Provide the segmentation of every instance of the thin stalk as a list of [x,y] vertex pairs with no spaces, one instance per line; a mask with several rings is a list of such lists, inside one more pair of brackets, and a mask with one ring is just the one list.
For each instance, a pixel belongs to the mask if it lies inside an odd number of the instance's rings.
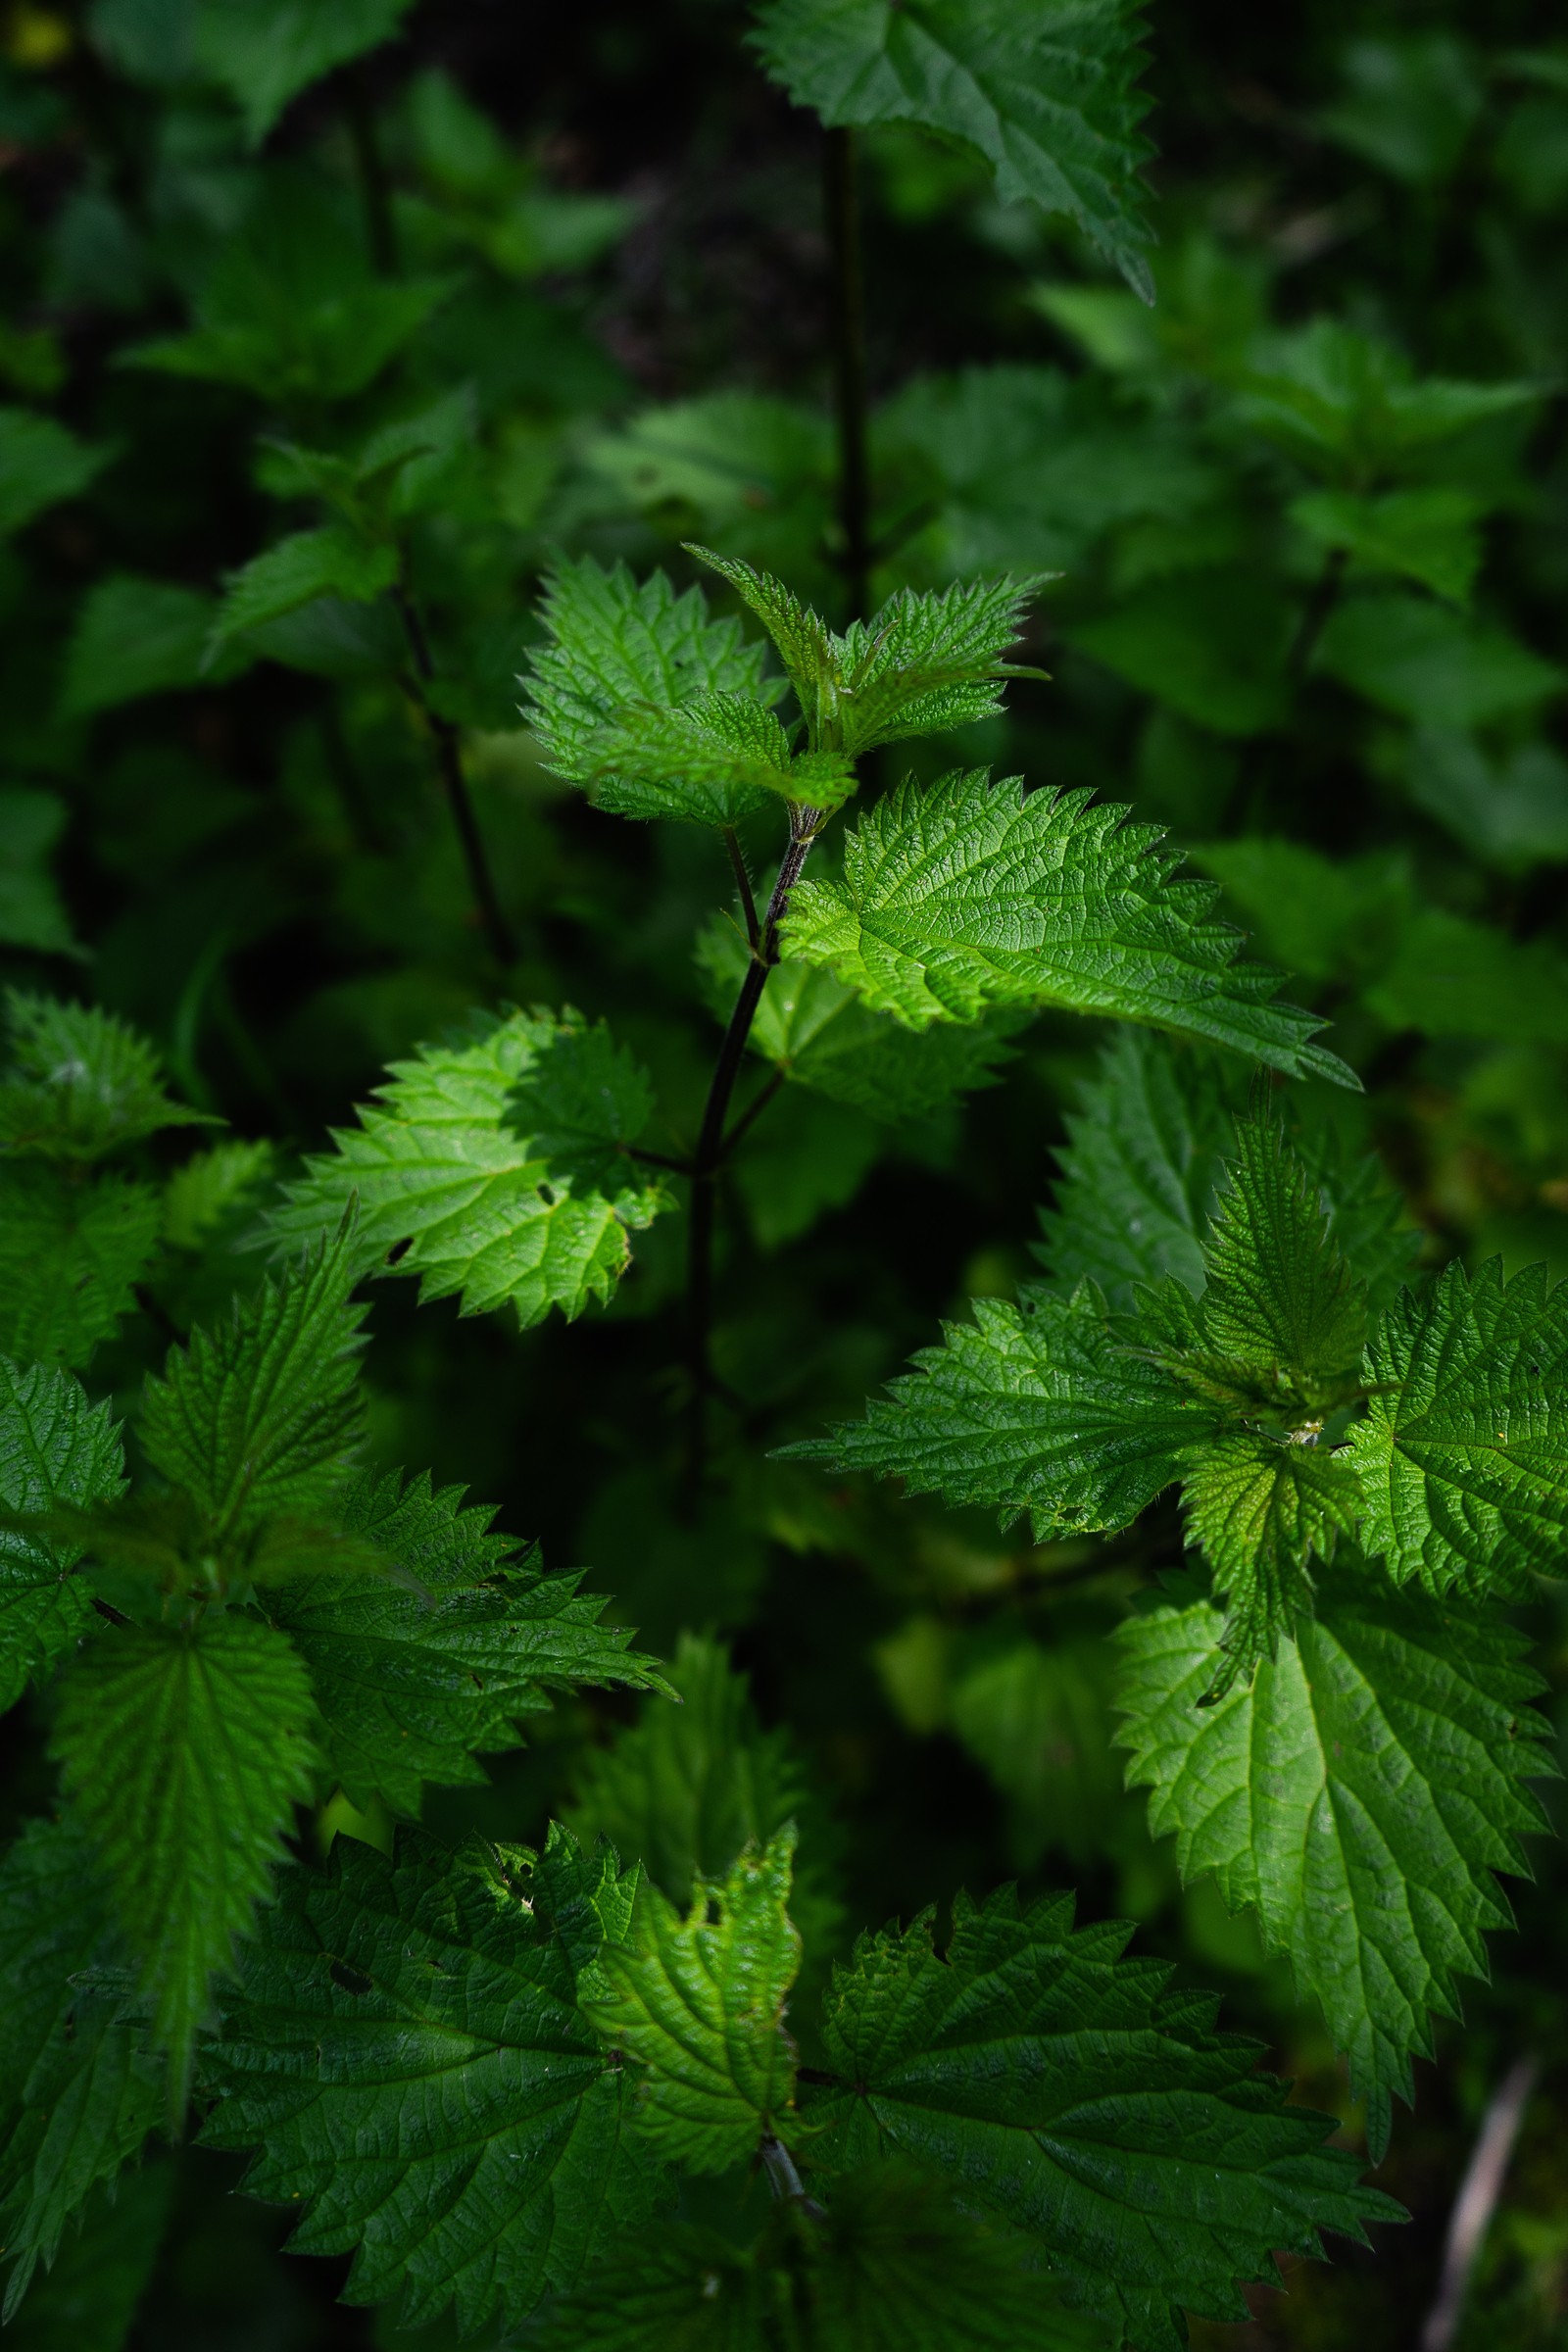
[[503,912],[464,773],[458,727],[431,707],[428,691],[435,674],[422,620],[405,582],[400,582],[390,591],[403,627],[413,664],[412,690],[435,744],[438,770],[467,870],[470,887],[492,956],[503,968],[512,965],[517,950],[512,929]]
[[759,946],[760,935],[759,919],[751,879],[737,830],[732,826],[724,826],[722,832],[744,912],[749,943],[755,955]]
[[824,212],[832,268],[832,333],[838,443],[838,512],[843,544],[841,556],[851,619],[868,616],[871,560],[869,466],[867,452],[867,385],[864,284],[855,134],[848,128],[828,128],[824,135],[823,168]]
[[1347,550],[1333,547],[1328,553],[1300,618],[1287,657],[1286,669],[1290,679],[1295,682],[1302,676],[1320,636],[1339,599],[1348,561]]
[[691,1168],[692,1184],[686,1290],[687,1362],[689,1381],[685,1487],[687,1508],[695,1508],[707,1463],[707,1403],[713,1382],[710,1358],[712,1254],[715,1180],[724,1155],[729,1106],[758,1006],[769,974],[780,958],[778,932],[823,812],[804,806],[791,806],[791,836],[760,924],[760,937],[744,978],[716,1060]]

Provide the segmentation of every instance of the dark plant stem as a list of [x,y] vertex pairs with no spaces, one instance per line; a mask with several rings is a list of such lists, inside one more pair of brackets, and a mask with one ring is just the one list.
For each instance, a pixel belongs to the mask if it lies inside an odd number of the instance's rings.
[[733,826],[724,826],[723,836],[744,912],[749,943],[755,954],[760,943],[760,931],[751,879],[738,834]]
[[828,128],[824,135],[824,211],[832,267],[832,327],[838,443],[838,514],[843,542],[841,556],[851,618],[867,617],[871,560],[864,284],[856,150],[851,129]]
[[1334,548],[1329,551],[1302,613],[1287,657],[1286,673],[1294,683],[1302,676],[1323,630],[1339,599],[1348,560],[1346,549]]
[[691,1177],[692,1167],[689,1161],[632,1146],[620,1146],[626,1156],[637,1162],[666,1170],[685,1177]]
[[692,1192],[689,1228],[686,1301],[688,1398],[684,1489],[686,1509],[695,1510],[707,1464],[709,1396],[714,1385],[710,1359],[712,1254],[715,1180],[724,1155],[729,1107],[751,1029],[769,973],[779,960],[778,930],[823,813],[816,808],[791,805],[791,836],[760,924],[760,935],[745,976],[717,1056],[691,1168]]
[[516,956],[515,941],[499,900],[463,769],[458,727],[431,707],[428,691],[435,674],[422,620],[405,582],[390,590],[403,626],[413,665],[412,690],[435,744],[438,770],[464,857],[475,905],[493,956],[502,967],[510,966]]
[[368,81],[362,70],[352,69],[343,77],[343,117],[353,151],[365,216],[367,243],[375,269],[383,275],[397,275],[400,262],[390,177],[380,144]]

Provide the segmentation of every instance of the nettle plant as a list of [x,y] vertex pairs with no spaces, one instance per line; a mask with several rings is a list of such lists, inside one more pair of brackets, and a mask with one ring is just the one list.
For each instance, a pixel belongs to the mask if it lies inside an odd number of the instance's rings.
[[[728,1152],[804,1083],[899,1118],[986,1079],[1019,1022],[1046,1005],[1123,1019],[1072,1137],[1045,1246],[1050,1274],[1012,1308],[991,1300],[862,1424],[812,1449],[1061,1531],[1121,1531],[1177,1485],[1208,1582],[1132,1620],[1123,1640],[1125,1736],[1187,1871],[1214,1869],[1322,2001],[1383,2147],[1390,2095],[1500,1909],[1489,1868],[1514,1864],[1541,1748],[1516,1642],[1488,1612],[1561,1546],[1568,1317],[1535,1275],[1405,1283],[1412,1249],[1372,1173],[1312,1127],[1296,1143],[1260,1080],[1240,1114],[1229,1066],[1353,1082],[1145,828],[1117,809],[967,771],[898,786],[842,830],[832,869],[802,874],[870,752],[993,713],[1035,582],[981,582],[892,603],[843,634],[745,564],[716,564],[778,657],[688,591],[581,561],[557,570],[529,691],[544,757],[614,813],[704,822],[728,844],[736,900],[699,953],[733,999],[692,1156],[643,1154],[654,1090],[610,1033],[567,1012],[503,1011],[409,1060],[265,1214],[281,1270],[173,1350],[140,1405],[129,1487],[120,1433],[59,1359],[5,1372],[5,1634],[11,1689],[47,1685],[63,1808],[23,1835],[0,1875],[10,2009],[12,2303],[89,2192],[195,2099],[208,2145],[253,2151],[252,2191],[299,2211],[297,2249],[355,2256],[348,2295],[547,2342],[663,2343],[700,2325],[719,2342],[1173,2343],[1177,2311],[1236,2314],[1238,2282],[1396,2211],[1213,2015],[1110,1927],[1073,1928],[1071,1899],[999,1892],[866,1937],[825,1978],[791,1916],[800,1782],[763,1744],[747,1789],[715,1792],[722,1829],[661,1825],[658,1788],[682,1785],[650,1722],[539,1852],[474,1840],[454,1854],[416,1827],[423,1785],[463,1783],[556,1690],[607,1683],[719,1704],[699,1645],[664,1676],[566,1575],[549,1573],[456,1493],[363,1464],[358,1283],[378,1271],[531,1324],[610,1292],[637,1234],[689,1187],[689,1480],[706,1479],[712,1192]],[[149,1054],[103,1016],[21,1006],[6,1126],[14,1187],[31,1152],[130,1147],[177,1117]],[[777,2200],[748,2251],[708,2226],[696,2183],[756,2166]],[[282,1860],[297,1804],[332,1799],[328,1860]],[[783,840],[771,891],[752,890],[746,843],[770,821]],[[111,1320],[146,1267],[93,1259]],[[169,1181],[223,1191],[218,1145]],[[589,1832],[604,1823],[662,1850],[653,1867]],[[88,1215],[53,1277],[77,1292]],[[748,1051],[772,1067],[731,1107]]]
[[[1491,1873],[1521,1868],[1546,1729],[1505,1605],[1561,1563],[1568,1525],[1568,1297],[1536,1272],[1417,1275],[1413,1238],[1328,1106],[1356,1081],[1148,826],[1089,798],[968,769],[898,779],[903,748],[997,717],[1045,574],[901,590],[874,612],[862,358],[852,315],[838,352],[841,630],[761,569],[694,548],[728,597],[563,557],[546,583],[526,710],[543,761],[612,818],[702,826],[733,887],[694,948],[721,1036],[691,1134],[611,1029],[566,1007],[506,1006],[393,1064],[371,1103],[278,1185],[269,1148],[222,1140],[167,1165],[181,1107],[147,1044],[102,1012],[16,996],[0,1108],[0,1676],[7,1704],[37,1688],[61,1791],[0,1863],[0,2192],[10,2314],[97,2196],[162,2132],[251,2155],[249,2190],[292,2214],[297,2251],[351,2259],[347,2299],[534,2346],[812,2348],[1178,2345],[1181,2313],[1243,2317],[1241,2286],[1399,2212],[1198,1994],[1059,1897],[997,1889],[841,1945],[826,1810],[713,1642],[689,1636],[663,1665],[462,1492],[368,1459],[363,1285],[384,1276],[528,1328],[610,1299],[655,1219],[685,1210],[683,1508],[689,1525],[751,1432],[711,1361],[720,1186],[756,1128],[817,1093],[896,1131],[988,1084],[1044,1010],[1118,1023],[1071,1129],[1033,1281],[1012,1304],[989,1298],[858,1423],[792,1450],[1031,1522],[1037,1540],[1109,1536],[1167,1576],[1117,1635],[1121,1737],[1186,1881],[1210,1873],[1321,2006],[1380,2158],[1411,2065],[1506,1911]],[[286,175],[255,234],[288,252],[295,297],[252,319],[259,247],[218,256],[189,332],[141,346],[135,362],[268,403],[258,483],[305,521],[207,599],[182,596],[181,672],[219,680],[265,652],[321,668],[327,636],[405,688],[432,749],[493,961],[514,958],[465,777],[462,730],[493,716],[492,683],[433,656],[416,574],[473,451],[461,394],[371,431],[318,427],[434,315],[439,284],[335,274]],[[1069,214],[1144,293],[1138,17],[1126,8],[771,0],[756,36],[767,69],[824,121],[841,290],[853,286],[855,128],[913,124],[987,160],[1001,194]],[[1469,505],[1419,505],[1334,441],[1350,413],[1420,408],[1339,340],[1291,361],[1329,389],[1276,404],[1337,452],[1296,518],[1326,559],[1316,637],[1352,557],[1428,578],[1432,532],[1474,536]],[[473,1838],[454,1852],[419,1825],[425,1790],[467,1785],[563,1692],[639,1691],[640,1716],[594,1754],[538,1849]],[[123,1432],[79,1377],[133,1310],[178,1333]],[[67,686],[84,711],[145,582],[108,581],[73,647]],[[519,230],[505,157],[464,200],[488,245]]]

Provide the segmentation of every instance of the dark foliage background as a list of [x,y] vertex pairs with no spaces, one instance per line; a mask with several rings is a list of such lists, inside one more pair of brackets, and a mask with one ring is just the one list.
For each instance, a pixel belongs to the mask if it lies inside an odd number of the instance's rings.
[[[619,824],[542,773],[514,707],[536,581],[552,547],[687,571],[683,536],[764,562],[832,606],[829,292],[816,128],[755,71],[738,0],[416,5],[397,40],[305,92],[253,151],[232,97],[190,68],[176,0],[106,0],[84,11],[9,7],[0,109],[4,399],[61,419],[107,461],[0,551],[1,942],[9,978],[90,996],[150,1031],[189,1098],[288,1157],[318,1142],[396,1055],[498,994],[606,1014],[656,1073],[668,1151],[690,1144],[715,1041],[689,944],[729,882],[708,837]],[[1063,224],[997,206],[983,172],[908,133],[866,139],[864,196],[883,590],[977,564],[1060,567],[1031,655],[1054,673],[954,755],[1129,801],[1193,849],[1368,1081],[1346,1119],[1380,1151],[1441,1259],[1568,1262],[1568,765],[1562,739],[1568,538],[1568,50],[1546,6],[1314,0],[1263,9],[1204,1],[1152,23],[1158,310],[1142,315]],[[653,1229],[612,1309],[526,1334],[379,1286],[369,1362],[377,1451],[469,1486],[561,1563],[584,1559],[662,1652],[688,1627],[725,1634],[768,1723],[788,1723],[815,1774],[848,1930],[1006,1878],[1078,1886],[1085,1916],[1124,1915],[1264,2039],[1306,2098],[1347,2111],[1332,2050],[1285,1979],[1204,1886],[1184,1895],[1111,1751],[1103,1638],[1162,1551],[1054,1546],[768,1460],[769,1447],[850,1411],[964,1302],[1022,1274],[1093,1025],[1032,1029],[1003,1083],[946,1121],[897,1136],[804,1094],[762,1119],[724,1200],[718,1361],[740,1400],[702,1519],[675,1507],[679,1218]],[[1489,2091],[1527,2048],[1543,2072],[1461,2342],[1568,2344],[1563,1863],[1545,1840],[1488,1986],[1445,2026],[1379,2178],[1414,2219],[1201,2342],[1347,2351],[1415,2343],[1451,2200]],[[260,633],[204,673],[205,598],[301,513],[270,491],[262,433],[346,441],[466,384],[472,424],[414,540],[414,569],[518,956],[503,986],[473,917],[422,727],[364,616]],[[1326,317],[1392,340],[1424,375],[1534,380],[1542,394],[1419,458],[1409,479],[1469,495],[1481,569],[1471,598],[1351,573],[1327,609],[1321,550],[1287,512],[1312,483],[1235,396],[1239,364],[1264,335]],[[91,2253],[137,2287],[160,2210],[172,2216],[126,2341],[223,2352],[393,2342],[390,2321],[336,2306],[337,2266],[280,2259],[281,2217],[232,2196],[234,2167],[189,2149],[136,2178]],[[136,345],[184,331],[222,259],[269,218],[292,221],[294,268],[444,281],[424,324],[344,402],[303,383],[281,400],[124,363]],[[481,1789],[431,1796],[432,1826],[531,1838],[631,1702],[564,1704]],[[91,1381],[125,1399],[203,1301],[172,1262]],[[6,1723],[8,1811],[48,1803],[39,1720]],[[15,2324],[17,2346],[75,2343],[67,2264]],[[911,380],[1006,363],[1028,373],[940,416]],[[1423,615],[1413,651],[1352,624],[1382,596]],[[1561,1699],[1568,1627],[1544,1601],[1536,1626]],[[177,593],[164,609],[104,590],[125,575]]]

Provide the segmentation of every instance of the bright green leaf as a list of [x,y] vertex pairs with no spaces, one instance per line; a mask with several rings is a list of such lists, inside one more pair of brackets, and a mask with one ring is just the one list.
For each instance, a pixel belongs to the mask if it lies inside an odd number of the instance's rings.
[[903,1478],[911,1493],[937,1492],[950,1503],[986,1505],[1009,1520],[1028,1512],[1039,1542],[1062,1534],[1120,1530],[1176,1479],[1181,1449],[1211,1427],[1211,1412],[1157,1365],[1133,1352],[1108,1320],[1100,1294],[1086,1282],[1069,1298],[1026,1285],[1017,1307],[987,1298],[973,1300],[974,1325],[947,1327],[945,1346],[918,1353],[914,1372],[891,1383],[887,1398],[870,1400],[864,1422],[839,1425],[831,1437],[790,1450],[842,1468]]
[[312,1156],[270,1221],[279,1246],[295,1247],[336,1221],[352,1192],[359,1196],[355,1265],[367,1271],[397,1242],[408,1243],[395,1271],[420,1277],[423,1298],[460,1295],[466,1314],[514,1304],[524,1328],[540,1322],[556,1304],[570,1318],[610,1296],[630,1261],[629,1232],[645,1227],[669,1200],[651,1171],[639,1169],[628,1149],[652,1113],[646,1076],[601,1024],[591,1027],[569,1009],[559,1017],[545,1011],[477,1016],[454,1039],[395,1064],[356,1130],[334,1131],[335,1152]]
[[699,696],[719,694],[765,703],[760,644],[746,645],[735,620],[713,620],[700,589],[677,597],[666,576],[659,572],[639,587],[623,564],[608,572],[587,558],[561,564],[547,579],[540,612],[549,635],[544,646],[530,649],[525,713],[549,768],[576,783],[594,783],[598,805],[627,816],[670,816],[728,825],[764,800],[755,784],[725,789],[710,775],[683,788],[601,773],[603,731],[629,710],[644,707],[667,712]]
[[742,1852],[722,1878],[697,1881],[684,1917],[651,1883],[640,1886],[627,1939],[606,1942],[581,1996],[588,2017],[632,2061],[636,2128],[658,2153],[701,2173],[723,2172],[755,2155],[761,2140],[777,2137],[792,2101],[796,2048],[782,2026],[787,1996],[799,1969],[802,1939],[787,1914],[796,1833],[792,1827],[780,1832],[764,1850]]
[[1319,1021],[1274,1000],[1281,974],[1236,961],[1239,935],[1209,920],[1210,887],[1170,880],[1175,858],[1157,848],[1158,829],[1127,823],[1125,809],[1091,804],[1085,792],[1023,794],[976,769],[922,787],[911,781],[881,800],[847,837],[842,881],[806,880],[794,890],[782,935],[788,953],[833,971],[875,1010],[890,1011],[917,1030],[939,1019],[974,1020],[987,1004],[1048,1005],[1115,1015],[1230,1047],[1284,1070],[1349,1080],[1343,1063],[1310,1041]]
[[1568,1285],[1552,1289],[1544,1265],[1530,1266],[1504,1284],[1500,1259],[1492,1259],[1472,1278],[1456,1263],[1419,1292],[1405,1292],[1384,1312],[1366,1348],[1369,1413],[1349,1432],[1352,1456],[1366,1494],[1364,1544],[1382,1555],[1398,1583],[1417,1579],[1437,1595],[1455,1588],[1473,1598],[1527,1589],[1532,1570],[1561,1574],[1568,1541]]
[[170,2053],[172,2107],[181,2103],[198,2028],[207,2014],[209,1980],[232,1962],[235,1938],[249,1930],[257,1902],[268,1894],[295,1804],[310,1795],[316,1759],[310,1679],[282,1634],[243,1617],[222,1614],[194,1625],[107,1628],[63,1679],[52,1743],[71,1799],[101,1859],[117,1918],[140,1965],[155,2037]]
[[356,1380],[365,1306],[350,1302],[358,1272],[353,1225],[345,1223],[335,1237],[250,1298],[234,1303],[226,1320],[212,1330],[198,1330],[185,1348],[171,1350],[163,1376],[148,1382],[139,1435],[150,1464],[199,1504],[220,1537],[240,1535],[274,1514],[312,1512],[338,1492],[359,1444],[362,1407]]
[[1549,1769],[1544,1719],[1527,1701],[1541,1686],[1522,1664],[1520,1638],[1492,1618],[1410,1594],[1396,1598],[1362,1568],[1332,1584],[1316,1615],[1242,1690],[1202,1707],[1222,1622],[1210,1605],[1163,1606],[1122,1628],[1117,1700],[1134,1782],[1151,1788],[1151,1830],[1174,1835],[1184,1882],[1211,1870],[1230,1910],[1256,1909],[1268,1950],[1289,1955],[1300,1989],[1321,2001],[1334,2040],[1349,2054],[1352,2091],[1368,2100],[1368,2139],[1375,2162],[1387,2149],[1391,2096],[1412,2097],[1409,2053],[1431,2054],[1427,2013],[1457,2015],[1454,1975],[1488,1973],[1482,1931],[1510,1923],[1492,1869],[1527,1870],[1518,1839],[1544,1820],[1524,1783]]

